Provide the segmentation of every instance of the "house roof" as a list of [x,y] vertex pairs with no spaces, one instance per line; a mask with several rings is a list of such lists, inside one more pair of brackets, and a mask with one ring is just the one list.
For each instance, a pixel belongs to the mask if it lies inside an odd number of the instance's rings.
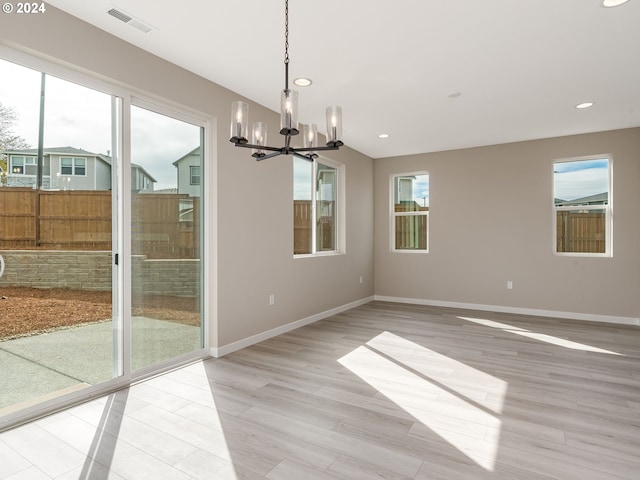
[[145,174],[153,183],[157,182],[157,180],[143,167],[137,164],[131,163],[131,167],[139,170]]
[[[43,150],[45,155],[50,154],[58,154],[79,155],[88,156],[105,157],[104,155],[91,152],[81,149],[69,146],[63,146],[61,147],[50,147]],[[19,153],[31,155],[35,155],[38,153],[38,149],[31,148],[29,149],[7,150],[5,153],[10,154],[17,154]]]
[[174,167],[175,166],[182,161],[192,156],[200,156],[201,146],[197,146],[197,147],[181,157],[177,160],[173,162]]
[[565,200],[556,198],[554,199],[555,205],[569,205],[601,204],[605,204],[608,200],[609,196],[607,191],[602,193],[592,195],[571,200]]

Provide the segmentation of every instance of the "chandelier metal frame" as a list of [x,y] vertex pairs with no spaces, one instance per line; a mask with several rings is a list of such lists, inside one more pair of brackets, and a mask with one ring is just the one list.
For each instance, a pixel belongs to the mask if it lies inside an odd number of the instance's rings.
[[232,103],[231,137],[230,141],[237,147],[254,149],[252,155],[258,161],[282,155],[291,155],[311,161],[318,157],[317,151],[337,150],[344,145],[342,141],[342,128],[341,107],[327,107],[327,141],[326,146],[317,146],[317,125],[304,125],[303,147],[295,147],[291,145],[293,137],[299,134],[297,118],[297,92],[289,90],[289,27],[288,0],[285,0],[285,55],[284,59],[285,73],[285,88],[282,92],[281,115],[281,128],[279,133],[285,137],[283,147],[272,147],[266,145],[266,124],[261,122],[253,124],[253,143],[249,143],[247,138],[248,122],[248,106],[245,102],[237,101]]

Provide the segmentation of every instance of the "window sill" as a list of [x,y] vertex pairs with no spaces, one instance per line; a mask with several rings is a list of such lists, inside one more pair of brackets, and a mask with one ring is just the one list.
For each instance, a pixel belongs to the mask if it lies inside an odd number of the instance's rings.
[[412,250],[406,249],[408,250],[397,249],[393,249],[389,251],[392,253],[397,253],[422,254],[427,254],[430,252],[427,250]]
[[553,255],[557,257],[571,257],[576,258],[574,257],[589,258],[611,258],[614,256],[610,253],[590,253],[568,252],[553,252]]
[[294,254],[293,258],[295,259],[304,258],[318,258],[325,257],[340,256],[345,255],[345,253],[340,251],[332,251],[330,252],[321,252],[310,254]]

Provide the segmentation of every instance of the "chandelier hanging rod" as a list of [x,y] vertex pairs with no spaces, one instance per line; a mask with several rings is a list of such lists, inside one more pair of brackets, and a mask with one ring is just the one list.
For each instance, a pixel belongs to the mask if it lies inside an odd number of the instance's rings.
[[236,147],[253,148],[252,156],[259,161],[281,155],[293,155],[311,161],[318,157],[316,151],[335,150],[344,145],[342,141],[342,112],[340,106],[334,106],[326,108],[327,132],[327,143],[324,147],[317,146],[317,128],[316,124],[303,125],[303,147],[291,147],[292,137],[299,134],[298,123],[298,92],[289,89],[289,31],[288,0],[285,0],[285,56],[284,60],[285,72],[285,88],[281,94],[281,128],[279,133],[285,137],[284,147],[271,147],[266,145],[267,125],[263,122],[257,122],[253,124],[251,145],[247,140],[248,128],[248,103],[240,101],[232,102],[231,136],[230,140]]

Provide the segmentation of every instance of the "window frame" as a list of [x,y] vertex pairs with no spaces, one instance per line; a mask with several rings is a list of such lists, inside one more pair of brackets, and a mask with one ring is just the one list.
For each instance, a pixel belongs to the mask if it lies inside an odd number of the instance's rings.
[[[425,175],[429,177],[429,185],[431,185],[431,177],[428,171],[418,171],[395,173],[391,173],[389,177],[389,248],[390,252],[395,253],[428,254],[430,245],[430,204],[429,210],[423,211],[399,212],[395,211],[395,178],[414,176],[420,176]],[[396,248],[396,218],[401,217],[408,217],[411,216],[426,216],[426,249],[400,249]]]
[[[346,208],[345,201],[346,169],[345,165],[339,162],[335,161],[323,156],[318,156],[312,163],[311,186],[312,199],[311,200],[311,253],[293,254],[294,259],[301,258],[320,257],[327,256],[342,255],[346,253],[346,235],[345,237],[346,225],[345,216]],[[320,163],[335,169],[336,181],[335,204],[335,226],[336,230],[335,237],[335,248],[332,250],[327,250],[317,251],[317,244],[317,186],[318,164]],[[295,184],[294,167],[295,157],[292,156],[291,166],[292,170],[292,209],[293,207]],[[295,247],[292,243],[292,251]]]
[[[73,160],[73,175],[76,176],[81,176],[86,177],[87,175],[87,158],[83,157],[74,157]],[[78,173],[79,169],[83,171],[83,173]],[[81,166],[80,163],[84,163]]]
[[[557,159],[552,161],[552,184],[551,188],[552,232],[552,247],[554,256],[563,257],[608,258],[613,258],[613,160],[612,155],[607,154]],[[607,181],[608,191],[608,196],[607,203],[603,205],[581,205],[557,206],[555,203],[555,184],[556,164],[561,163],[581,162],[591,160],[608,160],[608,177]],[[586,210],[602,210],[605,209],[605,251],[601,253],[599,252],[558,252],[557,222],[558,212],[563,211]]]
[[203,185],[202,216],[208,221],[202,225],[201,239],[203,252],[207,252],[207,260],[202,260],[202,314],[205,319],[202,326],[203,348],[169,361],[133,372],[130,367],[130,347],[131,325],[124,322],[125,312],[130,304],[131,280],[131,266],[129,262],[122,262],[119,267],[113,269],[114,288],[113,293],[117,297],[114,314],[119,324],[114,331],[114,341],[122,347],[123,358],[118,359],[116,367],[121,373],[111,379],[63,396],[56,396],[15,410],[0,416],[0,430],[74,404],[83,399],[91,398],[127,387],[136,382],[162,372],[207,356],[211,347],[209,331],[215,331],[217,323],[217,284],[218,258],[216,250],[210,245],[217,245],[218,232],[217,221],[207,219],[217,211],[217,158],[216,117],[173,100],[168,100],[155,94],[102,79],[99,74],[71,68],[58,59],[46,60],[0,44],[0,59],[73,83],[99,91],[112,96],[112,133],[118,137],[112,144],[113,153],[112,158],[113,185],[114,199],[113,209],[121,214],[112,237],[112,253],[125,257],[130,251],[131,221],[124,207],[131,200],[131,175],[126,173],[116,176],[115,172],[131,172],[130,131],[130,113],[132,105],[154,110],[203,127],[202,140],[203,145],[201,179]]
[[[87,158],[83,157],[61,156],[59,162],[59,168],[61,176],[70,176],[87,177]],[[62,169],[63,169],[63,160],[71,160],[71,173],[64,173]],[[84,168],[84,172],[81,174],[77,173],[78,168]],[[82,160],[85,164],[81,167],[78,164],[78,160]],[[65,164],[64,168],[69,168],[69,166]]]
[[[26,176],[26,157],[22,155],[11,155],[10,158],[8,170],[10,175],[19,175]],[[21,159],[22,163],[21,165],[16,165],[14,163],[17,159]],[[22,171],[16,171],[16,168],[18,168]]]
[[[189,165],[190,181],[190,185],[198,186],[201,185],[201,166],[192,165],[190,167]],[[197,170],[197,175],[194,175],[194,170]],[[194,183],[194,178],[198,178],[197,183],[195,181]]]

